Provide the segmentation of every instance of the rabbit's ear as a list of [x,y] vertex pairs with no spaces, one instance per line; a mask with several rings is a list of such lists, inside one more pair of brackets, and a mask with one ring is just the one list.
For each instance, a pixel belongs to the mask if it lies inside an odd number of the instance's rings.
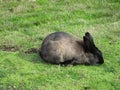
[[86,32],[85,35],[86,38],[88,38],[91,44],[94,44],[93,38],[89,32]]
[[88,41],[88,37],[87,39],[85,36],[83,37],[84,41],[85,50],[87,50],[88,51],[90,47],[90,44],[91,46],[89,39]]
[[89,32],[86,32],[84,37],[83,37],[85,48],[88,52],[89,51],[93,49],[95,45],[94,44],[93,38],[92,37]]

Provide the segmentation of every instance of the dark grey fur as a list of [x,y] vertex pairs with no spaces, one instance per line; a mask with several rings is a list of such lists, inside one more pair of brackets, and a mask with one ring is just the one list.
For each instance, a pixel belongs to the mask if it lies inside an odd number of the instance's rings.
[[103,58],[102,53],[95,45],[92,37],[89,32],[86,32],[84,37],[83,35],[83,40],[80,40],[72,36],[67,33],[63,32],[57,32],[53,33],[49,35],[44,39],[41,47],[39,53],[42,59],[47,62],[55,64],[73,64],[71,65],[84,64],[91,65],[102,64],[104,63],[104,59]]

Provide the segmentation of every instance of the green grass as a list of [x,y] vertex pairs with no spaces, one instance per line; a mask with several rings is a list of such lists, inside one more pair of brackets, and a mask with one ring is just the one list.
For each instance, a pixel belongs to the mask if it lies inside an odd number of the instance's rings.
[[[120,0],[36,0],[34,3],[30,0],[0,0],[0,90],[120,90],[120,31]],[[56,31],[64,31],[73,35],[77,37],[82,38],[82,37],[86,31],[90,32],[93,36],[96,44],[103,53],[105,61],[104,65],[96,66],[86,66],[82,65],[62,67],[57,65],[46,64],[39,56],[38,54],[26,54],[23,52],[31,48],[39,48],[41,45],[43,39],[49,34]],[[11,48],[15,49],[15,53],[8,50]],[[3,48],[7,48],[7,51],[3,51]]]

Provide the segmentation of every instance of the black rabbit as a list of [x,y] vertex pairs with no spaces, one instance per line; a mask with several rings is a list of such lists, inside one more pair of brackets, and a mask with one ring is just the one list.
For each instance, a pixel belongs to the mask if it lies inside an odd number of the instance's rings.
[[83,40],[80,40],[67,33],[63,32],[56,32],[54,33],[53,33],[47,36],[44,40],[40,49],[39,53],[42,59],[47,62],[55,64],[70,64],[74,65],[81,64],[91,65],[102,64],[104,63],[104,59],[103,58],[102,53],[95,45],[92,37],[89,32],[86,32],[84,37],[83,35]]

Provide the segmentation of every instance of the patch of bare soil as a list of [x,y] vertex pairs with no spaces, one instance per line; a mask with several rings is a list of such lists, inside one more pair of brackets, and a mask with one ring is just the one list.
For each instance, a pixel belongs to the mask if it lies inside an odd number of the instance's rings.
[[39,51],[39,49],[37,48],[31,48],[26,51],[24,52],[28,54],[34,53],[38,53]]
[[19,47],[17,46],[11,46],[4,44],[6,45],[2,45],[1,44],[0,49],[4,51],[14,52],[19,50]]
[[[6,45],[1,45],[0,48],[2,51],[13,52],[19,51],[20,49],[20,47],[16,46],[12,46],[5,44]],[[22,51],[22,52],[27,54],[38,53],[39,52],[39,48],[31,48],[25,51]]]

